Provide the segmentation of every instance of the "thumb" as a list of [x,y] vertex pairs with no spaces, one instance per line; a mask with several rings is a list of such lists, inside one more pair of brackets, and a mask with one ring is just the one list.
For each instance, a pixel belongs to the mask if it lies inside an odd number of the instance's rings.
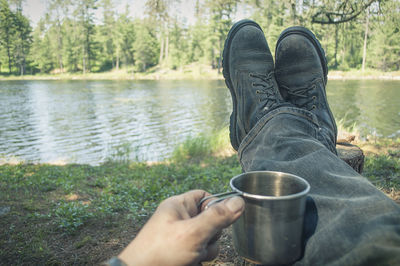
[[207,242],[219,231],[227,227],[237,220],[243,212],[245,204],[244,200],[240,196],[236,196],[213,205],[192,219],[194,226],[197,230],[198,236]]

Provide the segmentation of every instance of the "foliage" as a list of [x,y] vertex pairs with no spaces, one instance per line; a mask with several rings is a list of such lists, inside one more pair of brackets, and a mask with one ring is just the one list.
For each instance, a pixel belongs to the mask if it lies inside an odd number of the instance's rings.
[[69,233],[73,233],[77,229],[89,218],[93,216],[93,215],[88,209],[89,206],[81,203],[82,202],[74,202],[76,201],[68,202],[62,201],[58,203],[54,212],[55,219],[54,221],[58,226],[60,228],[65,231]]
[[148,24],[142,22],[136,24],[135,32],[136,36],[135,40],[133,44],[134,56],[136,69],[139,71],[144,71],[152,66],[156,65],[158,57],[158,45],[156,36],[154,34],[152,27]]
[[[321,42],[326,53],[329,67],[341,70],[360,69],[364,60],[367,67],[387,71],[395,71],[400,69],[398,57],[400,52],[399,24],[400,4],[399,0],[327,1],[292,1],[247,0],[235,1],[231,0],[197,1],[194,16],[195,22],[189,25],[178,16],[174,15],[174,11],[182,2],[174,0],[147,0],[145,6],[145,18],[134,19],[129,16],[129,5],[122,11],[116,11],[116,0],[87,0],[71,1],[49,0],[48,11],[32,31],[29,21],[22,14],[22,4],[10,6],[9,1],[0,0],[0,73],[24,73],[98,72],[128,68],[141,72],[160,64],[161,68],[179,69],[196,62],[221,70],[221,54],[225,38],[237,14],[245,14],[259,23],[267,37],[272,52],[281,31],[292,25],[303,25],[314,31]],[[102,17],[99,22],[95,22],[94,15],[96,10],[101,10]]]
[[[28,19],[22,15],[22,10],[18,8],[16,11],[11,10],[7,0],[0,0],[0,49],[0,53],[3,49],[7,59],[9,75],[12,71],[12,66],[17,65],[21,75],[25,74],[26,60],[32,42],[31,35],[32,29]],[[0,73],[1,71],[1,62],[0,64]]]

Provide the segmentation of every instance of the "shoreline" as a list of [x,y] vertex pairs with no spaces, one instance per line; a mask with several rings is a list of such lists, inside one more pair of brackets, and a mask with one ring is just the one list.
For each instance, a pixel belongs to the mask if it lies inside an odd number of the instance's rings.
[[[223,80],[223,75],[210,68],[202,67],[195,67],[197,68],[192,68],[177,70],[171,70],[163,69],[145,73],[133,73],[128,70],[122,70],[98,73],[76,74],[67,73],[63,74],[30,75],[20,76],[0,76],[0,81],[20,81],[18,80],[31,81],[39,80],[42,81],[58,81],[81,80],[118,80],[122,81],[145,80]],[[392,72],[383,72],[368,70],[364,72],[358,71],[330,71],[328,75],[328,80],[372,80],[395,81],[400,81],[400,71]]]

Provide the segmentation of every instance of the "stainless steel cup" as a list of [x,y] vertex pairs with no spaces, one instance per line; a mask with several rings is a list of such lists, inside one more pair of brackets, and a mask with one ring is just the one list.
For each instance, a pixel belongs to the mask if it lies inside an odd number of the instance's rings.
[[239,255],[251,262],[256,264],[271,265],[281,265],[290,264],[299,259],[302,253],[302,243],[303,225],[306,201],[306,197],[311,187],[306,180],[295,175],[281,172],[267,171],[256,171],[244,173],[234,177],[230,181],[230,185],[233,191],[226,193],[222,193],[210,196],[203,199],[200,204],[211,198],[218,197],[207,204],[209,206],[227,198],[239,195],[243,197],[245,201],[245,209],[243,214],[233,225],[233,238],[235,247]]
[[233,191],[240,193],[243,197],[246,203],[244,213],[233,225],[233,238],[235,247],[239,255],[252,262],[257,264],[272,265],[282,265],[292,263],[300,258],[302,251],[302,235],[306,201],[306,196],[310,189],[310,186],[307,181],[295,175],[280,172],[264,171],[243,173],[231,179],[230,184]]

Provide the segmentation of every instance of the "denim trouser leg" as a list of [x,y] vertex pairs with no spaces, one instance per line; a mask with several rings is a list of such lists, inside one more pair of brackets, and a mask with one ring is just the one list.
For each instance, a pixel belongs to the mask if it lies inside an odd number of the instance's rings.
[[400,265],[400,207],[376,188],[368,181],[335,155],[328,141],[325,141],[323,130],[319,129],[318,122],[313,114],[304,110],[291,107],[282,107],[265,115],[243,140],[239,148],[239,158],[244,172],[259,170],[272,170],[292,173],[304,178],[310,183],[311,187],[307,207],[305,222],[305,237],[306,243],[303,257],[296,265]]

